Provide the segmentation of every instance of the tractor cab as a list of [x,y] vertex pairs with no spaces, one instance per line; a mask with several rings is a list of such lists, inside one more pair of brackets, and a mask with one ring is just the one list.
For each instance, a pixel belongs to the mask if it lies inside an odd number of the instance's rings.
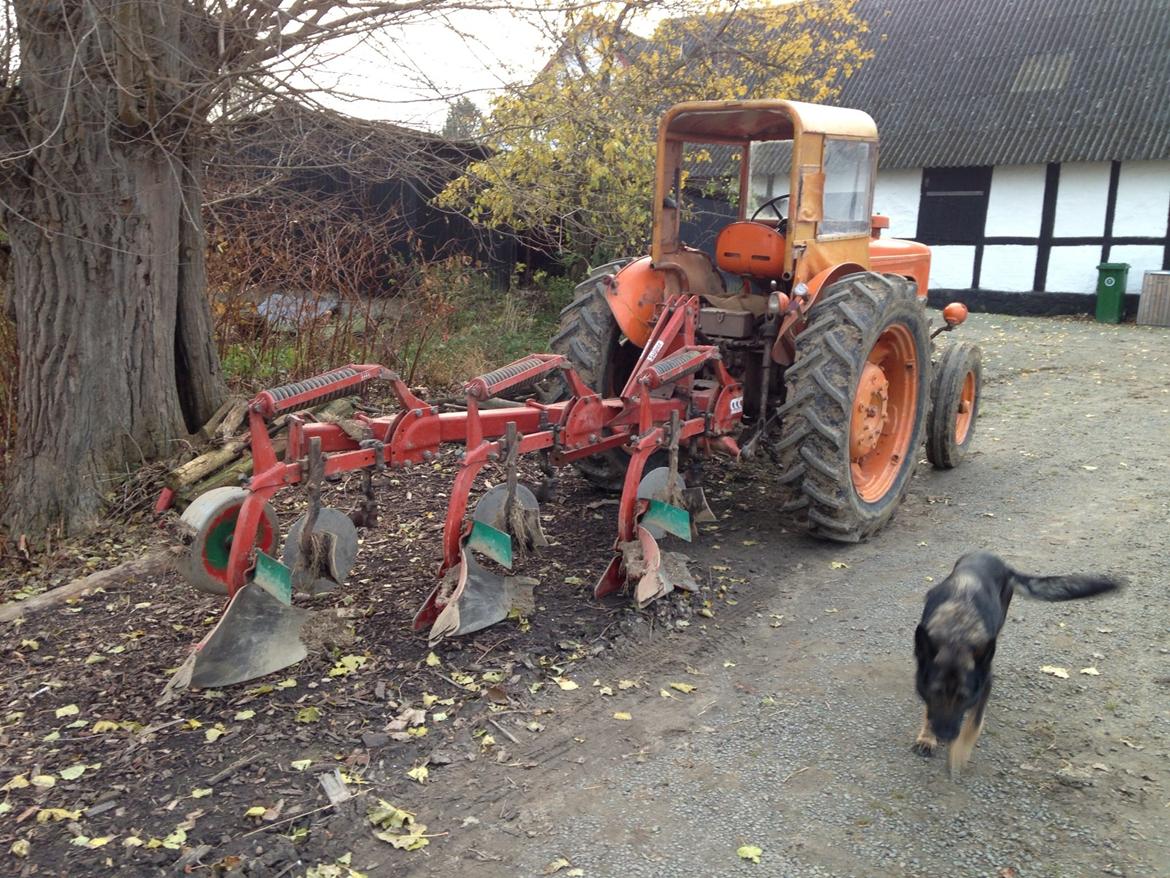
[[[780,100],[685,102],[668,109],[659,126],[651,253],[623,268],[608,291],[612,310],[627,337],[640,347],[649,335],[655,304],[676,293],[697,292],[711,308],[760,316],[787,309],[794,298],[814,297],[821,286],[849,273],[873,270],[913,279],[920,297],[926,296],[930,257],[928,248],[915,242],[879,238],[885,218],[872,216],[879,136],[873,119],[863,111]],[[746,321],[731,321],[740,336],[749,332]]]

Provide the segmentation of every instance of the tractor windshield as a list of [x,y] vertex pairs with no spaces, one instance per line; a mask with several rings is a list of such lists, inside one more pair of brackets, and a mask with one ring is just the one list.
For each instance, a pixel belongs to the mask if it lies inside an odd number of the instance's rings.
[[741,205],[741,182],[744,151],[741,147],[729,144],[685,143],[682,156],[682,184],[678,192],[680,212],[680,240],[686,244],[713,255],[715,238],[723,228],[741,218],[751,218],[778,227],[790,212],[788,194],[793,146],[793,140],[752,141],[748,156],[748,181],[746,203]]
[[875,171],[876,153],[875,144],[868,141],[848,140],[829,137],[825,140],[823,166],[825,178],[824,186],[823,219],[818,228],[818,237],[845,235],[868,234],[872,209],[872,188]]
[[787,218],[789,207],[787,200],[780,200],[780,196],[788,195],[793,142],[789,140],[754,141],[749,152],[750,180],[749,200],[746,216],[750,217],[759,212],[758,218],[765,221],[777,219],[775,211],[770,208],[761,210],[769,201],[775,200],[781,214]]

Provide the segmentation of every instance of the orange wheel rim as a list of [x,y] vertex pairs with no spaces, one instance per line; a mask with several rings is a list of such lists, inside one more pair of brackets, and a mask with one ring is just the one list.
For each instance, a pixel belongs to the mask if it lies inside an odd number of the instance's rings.
[[863,501],[873,503],[885,496],[895,482],[910,449],[917,403],[919,363],[914,337],[904,325],[892,325],[883,332],[867,356],[852,402],[850,437],[850,462],[854,488]]
[[957,407],[954,436],[956,444],[961,445],[965,442],[968,436],[972,422],[974,412],[976,393],[975,373],[969,370],[965,376]]

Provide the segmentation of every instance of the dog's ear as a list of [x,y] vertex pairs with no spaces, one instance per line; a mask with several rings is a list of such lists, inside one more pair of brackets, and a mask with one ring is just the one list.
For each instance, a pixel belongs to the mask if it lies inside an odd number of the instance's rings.
[[924,626],[920,623],[916,628],[915,637],[915,655],[921,661],[926,662],[932,660],[937,653],[937,648],[930,639],[929,635]]
[[997,640],[993,637],[989,642],[973,651],[973,658],[977,666],[986,667],[989,665],[995,653]]

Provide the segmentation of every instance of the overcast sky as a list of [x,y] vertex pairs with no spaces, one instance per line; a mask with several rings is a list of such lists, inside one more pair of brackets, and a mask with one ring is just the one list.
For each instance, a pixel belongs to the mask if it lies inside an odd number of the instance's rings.
[[[359,44],[350,45],[309,72],[314,86],[332,92],[321,100],[337,110],[363,118],[387,120],[420,128],[442,129],[450,99],[464,93],[486,113],[493,95],[509,85],[529,83],[560,44],[561,17],[554,13],[475,12],[463,10],[425,24],[388,30]],[[665,8],[656,8],[628,16],[625,23],[631,31],[648,36],[669,11]]]
[[543,66],[553,51],[553,41],[548,35],[548,23],[535,18],[524,18],[500,12],[488,13],[462,11],[432,23],[391,30],[359,44],[350,46],[309,73],[314,85],[349,96],[332,95],[323,101],[336,109],[359,117],[388,120],[431,129],[441,128],[447,113],[447,99],[464,93],[486,112],[492,95],[509,84],[529,82]]

